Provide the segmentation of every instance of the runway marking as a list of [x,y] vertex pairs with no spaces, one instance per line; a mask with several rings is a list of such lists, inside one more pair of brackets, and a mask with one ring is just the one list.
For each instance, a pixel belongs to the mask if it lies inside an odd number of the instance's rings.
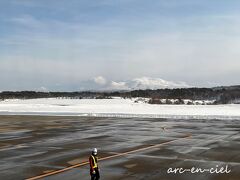
[[[154,148],[171,143],[177,141],[183,140],[184,139],[189,138],[193,135],[190,134],[183,137],[181,137],[177,139],[171,140],[161,143],[155,145],[147,146],[149,147],[140,148],[138,149],[125,152],[116,154],[101,158],[99,158],[99,161],[107,160],[110,159],[126,155],[137,152],[143,151]],[[89,164],[89,162],[87,161],[80,163],[69,167],[54,171],[40,175],[33,177],[25,179],[28,180],[35,180],[39,179],[53,175],[61,173],[75,168],[83,166]]]

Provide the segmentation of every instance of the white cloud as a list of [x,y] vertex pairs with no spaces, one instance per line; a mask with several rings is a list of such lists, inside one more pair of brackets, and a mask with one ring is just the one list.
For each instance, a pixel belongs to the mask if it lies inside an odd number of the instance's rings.
[[26,14],[26,15],[21,16],[13,18],[12,18],[8,20],[7,21],[18,24],[18,25],[22,25],[27,27],[36,28],[40,28],[44,26],[45,26],[45,24],[39,20],[34,17],[30,15]]
[[112,81],[110,87],[106,88],[112,90],[129,90],[129,87],[128,87],[126,82],[118,82]]
[[104,85],[108,82],[107,81],[104,77],[101,76],[96,77],[94,78],[94,82],[99,85]]

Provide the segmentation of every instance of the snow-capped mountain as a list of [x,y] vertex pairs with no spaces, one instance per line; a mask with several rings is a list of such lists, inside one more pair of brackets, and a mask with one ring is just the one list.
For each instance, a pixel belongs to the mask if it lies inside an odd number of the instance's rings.
[[183,88],[190,87],[189,85],[184,82],[177,82],[167,81],[160,78],[140,77],[142,78],[136,78],[129,82],[128,85],[130,88],[131,89],[156,89],[173,88]]
[[107,88],[107,89],[116,90],[127,90],[152,89],[161,89],[170,88],[168,89],[175,88],[185,88],[190,87],[189,85],[184,82],[179,82],[167,81],[160,78],[140,77],[142,78],[137,78],[124,82],[125,81],[117,82],[112,81],[108,87]]

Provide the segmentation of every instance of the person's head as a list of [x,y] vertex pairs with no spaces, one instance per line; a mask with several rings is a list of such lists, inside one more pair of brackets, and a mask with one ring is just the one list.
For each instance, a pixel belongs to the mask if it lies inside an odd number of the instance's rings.
[[92,150],[92,153],[95,157],[97,154],[97,148],[95,148]]

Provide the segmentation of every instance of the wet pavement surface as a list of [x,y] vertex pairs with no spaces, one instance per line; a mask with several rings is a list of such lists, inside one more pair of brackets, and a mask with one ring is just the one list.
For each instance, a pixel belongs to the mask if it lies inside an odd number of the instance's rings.
[[[230,120],[168,119],[125,118],[70,117],[58,116],[0,116],[0,179],[9,180],[25,179],[80,163],[86,161],[92,148],[96,146],[99,150],[99,157],[104,157],[124,152],[154,145],[176,139],[180,140],[144,151],[133,153],[99,162],[101,171],[101,179],[151,179],[155,180],[162,179],[177,179],[184,180],[192,179],[199,180],[203,179],[222,180],[240,180],[240,120]],[[65,180],[90,179],[89,174],[89,164],[63,173],[43,178],[49,180]],[[206,169],[214,168],[219,169],[227,166],[231,173],[212,173],[208,172],[200,173],[193,173],[186,171],[183,173],[169,173],[170,168],[174,169],[176,168],[191,169],[192,167]],[[191,134],[192,138],[181,139],[185,134]]]

